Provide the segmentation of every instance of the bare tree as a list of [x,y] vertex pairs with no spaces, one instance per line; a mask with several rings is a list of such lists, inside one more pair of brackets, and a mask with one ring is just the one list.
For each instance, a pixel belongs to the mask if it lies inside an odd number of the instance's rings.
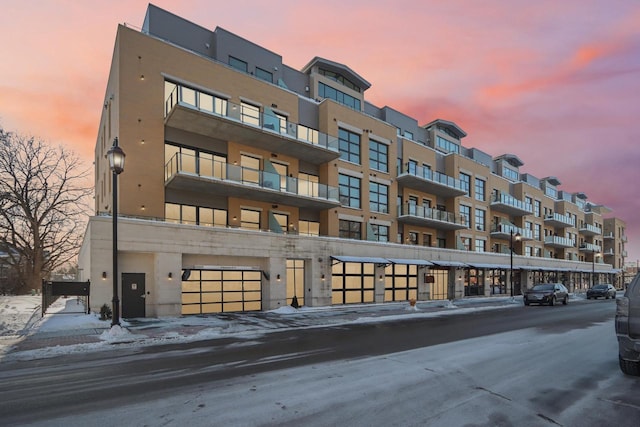
[[81,243],[89,210],[88,199],[93,190],[89,185],[89,169],[83,167],[77,155],[61,146],[55,148],[38,139],[5,131],[0,126],[0,247],[8,256],[8,262],[16,272],[21,290],[38,289],[48,274],[73,260],[77,255]]

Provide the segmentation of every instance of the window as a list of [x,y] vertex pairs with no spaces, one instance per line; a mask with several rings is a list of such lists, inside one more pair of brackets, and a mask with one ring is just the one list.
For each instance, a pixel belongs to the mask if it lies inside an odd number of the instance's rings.
[[356,208],[360,208],[360,179],[355,177],[347,176],[349,175],[339,174],[339,193],[340,201],[344,207],[345,206]]
[[432,235],[430,234],[423,234],[423,238],[422,242],[423,246],[429,247],[432,246]]
[[477,178],[475,178],[475,199],[479,201],[485,201],[486,199],[485,190],[486,184],[484,180]]
[[356,110],[361,111],[361,102],[359,99],[340,91],[325,84],[320,82],[318,85],[318,95],[323,98],[331,99],[339,103]]
[[319,74],[323,75],[328,78],[339,83],[352,90],[359,92],[362,90],[348,79],[341,75],[335,72],[323,69],[319,69]]
[[409,160],[408,165],[408,173],[412,175],[416,175],[417,173],[417,169],[418,165],[416,161],[414,160]]
[[438,237],[437,240],[437,247],[440,248],[445,248],[447,247],[446,242],[446,238],[442,238]]
[[339,220],[339,238],[355,239],[360,240],[361,238],[361,230],[362,226],[361,222],[344,220]]
[[437,147],[446,152],[450,152],[459,153],[460,149],[459,145],[439,136],[437,136]]
[[319,236],[319,232],[320,224],[319,222],[312,221],[300,220],[299,223],[299,234],[301,234],[313,236]]
[[360,164],[360,135],[343,129],[339,129],[339,144],[340,158],[343,160],[358,164]]
[[259,230],[261,229],[260,224],[260,216],[261,212],[259,210],[243,209],[241,211],[241,228]]
[[409,232],[407,236],[407,243],[413,245],[417,245],[418,243],[418,233],[416,232]]
[[475,251],[478,252],[485,252],[486,250],[486,241],[482,239],[476,239],[475,242]]
[[315,175],[308,174],[301,172],[298,175],[298,194],[306,196],[318,197],[319,193],[319,177]]
[[519,179],[519,175],[518,171],[507,167],[503,165],[503,177],[513,181],[518,181]]
[[485,220],[486,214],[485,210],[476,208],[475,211],[475,226],[477,231],[485,231]]
[[534,205],[534,214],[536,217],[540,217],[541,215],[541,201],[537,200],[535,200]]
[[541,240],[541,228],[542,228],[541,224],[534,224],[534,239],[537,240]]
[[461,242],[464,250],[470,251],[471,249],[471,238],[467,237],[461,237]]
[[459,173],[459,179],[461,182],[461,188],[465,191],[467,196],[471,195],[470,194],[470,188],[471,176],[467,174],[463,173]]
[[374,212],[388,213],[388,186],[374,182],[370,182],[369,186],[370,188],[370,192],[369,196],[370,202],[370,210]]
[[557,194],[558,196],[557,190],[555,187],[548,185],[545,188],[545,195],[546,195],[554,199],[557,199]]
[[468,227],[470,227],[471,209],[471,207],[463,205],[459,205],[459,211],[462,218],[461,219],[463,223],[464,224]]
[[165,220],[172,223],[197,225],[204,226],[212,226],[227,227],[227,210],[187,205],[185,205],[170,203],[165,203]]
[[246,72],[247,74],[248,70],[247,62],[241,60],[232,56],[229,56],[229,65],[234,68],[240,71]]
[[404,137],[408,139],[413,140],[414,138],[414,134],[412,132],[408,131],[404,131]]
[[273,83],[273,76],[271,72],[265,70],[258,67],[256,67],[255,72],[256,77],[257,77],[270,83]]
[[383,225],[371,224],[371,227],[374,233],[375,240],[383,242],[388,242],[389,240],[389,227]]
[[388,146],[379,142],[373,140],[369,140],[369,164],[371,169],[373,169],[384,172],[388,172]]
[[260,126],[260,111],[259,107],[243,102],[241,104],[241,122],[257,126]]
[[247,183],[258,184],[260,181],[260,159],[250,156],[242,154],[241,156],[242,176],[242,182]]

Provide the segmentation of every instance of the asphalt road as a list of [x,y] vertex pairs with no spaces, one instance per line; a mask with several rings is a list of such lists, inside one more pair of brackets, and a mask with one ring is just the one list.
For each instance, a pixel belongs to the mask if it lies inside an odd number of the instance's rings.
[[19,425],[32,422],[46,424],[47,420],[69,416],[70,411],[79,415],[105,411],[131,403],[144,404],[197,387],[213,384],[221,384],[278,370],[290,369],[328,362],[368,358],[530,328],[553,337],[571,330],[581,329],[612,320],[615,313],[615,301],[581,301],[567,306],[547,307],[533,306],[474,312],[468,314],[313,329],[285,330],[251,338],[229,338],[135,349],[117,349],[108,352],[73,355],[41,360],[4,363],[0,367],[0,410],[3,425]]

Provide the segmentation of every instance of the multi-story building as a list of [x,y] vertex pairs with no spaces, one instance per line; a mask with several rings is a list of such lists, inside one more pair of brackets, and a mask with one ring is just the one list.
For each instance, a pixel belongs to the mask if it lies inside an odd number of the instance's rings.
[[622,220],[618,218],[605,218],[603,222],[603,250],[602,254],[606,263],[611,265],[619,274],[616,275],[615,283],[616,287],[623,288],[625,284],[629,282],[631,277],[625,279],[625,269],[627,254],[625,247],[627,241],[626,230],[626,223]]
[[461,144],[467,133],[455,123],[440,118],[420,126],[417,120],[392,108],[375,106],[365,99],[371,83],[346,65],[316,56],[299,71],[284,64],[281,56],[220,28],[210,31],[150,4],[141,32],[123,25],[118,28],[95,151],[95,216],[90,219],[80,258],[83,280],[91,279],[94,309],[112,300],[112,174],[105,156],[116,137],[126,154],[126,170],[118,177],[118,265],[123,317],[173,315],[227,311],[270,310],[296,301],[309,306],[516,294],[539,281],[562,281],[573,290],[587,286],[594,274],[598,281],[610,281],[616,270],[597,256],[603,242],[602,215],[583,193],[568,194],[557,189],[561,182],[555,177],[538,178],[520,170],[525,163],[514,154],[492,155]]

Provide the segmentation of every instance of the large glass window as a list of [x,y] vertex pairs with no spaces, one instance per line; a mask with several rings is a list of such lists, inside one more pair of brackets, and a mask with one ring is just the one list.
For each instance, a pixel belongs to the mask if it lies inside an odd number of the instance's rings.
[[273,83],[273,77],[272,73],[261,68],[257,67],[256,66],[255,73],[256,77],[257,77],[270,83]]
[[369,139],[369,164],[371,169],[373,169],[384,172],[388,172],[388,146],[379,142]]
[[486,196],[485,193],[486,184],[484,180],[477,178],[475,178],[475,199],[479,201],[485,201]]
[[229,65],[234,68],[241,71],[246,72],[244,73],[248,72],[248,67],[247,62],[244,61],[239,59],[232,56],[229,56]]
[[340,158],[343,160],[358,164],[360,164],[360,135],[343,129],[339,129],[339,144]]
[[342,75],[335,72],[323,69],[319,69],[319,74],[323,75],[334,81],[338,82],[352,90],[359,92],[362,90],[348,79]]
[[342,174],[339,174],[339,193],[340,201],[342,205],[354,208],[360,208],[361,206],[360,199],[361,201],[361,194],[360,187],[361,179]]
[[241,104],[241,122],[257,126],[260,126],[260,111],[259,107],[243,102]]
[[519,174],[516,170],[503,166],[503,176],[508,179],[514,181],[518,181],[519,179]]
[[466,192],[467,196],[470,195],[470,190],[471,176],[467,174],[463,173],[459,173],[459,181],[460,179],[462,189]]
[[260,223],[260,219],[261,213],[259,210],[243,209],[241,211],[241,228],[257,230],[261,229]]
[[471,210],[471,206],[460,205],[459,208],[459,212],[461,216],[461,221],[468,227],[470,227]]
[[476,208],[475,211],[475,226],[477,231],[485,231],[486,226],[485,224],[486,212],[485,210]]
[[436,139],[437,143],[437,147],[446,152],[450,152],[459,153],[460,149],[459,145],[439,136],[438,135]]
[[478,252],[485,252],[486,250],[486,240],[482,239],[475,239],[475,251]]
[[375,265],[371,263],[345,263],[337,262],[332,267],[332,304],[338,304],[361,303],[374,302],[375,294]]
[[539,217],[541,216],[541,201],[537,200],[535,200],[533,205],[534,207],[534,216]]
[[331,99],[339,103],[359,111],[361,110],[361,103],[360,99],[354,97],[336,89],[321,82],[318,85],[318,93],[320,97],[325,98]]
[[198,225],[203,226],[209,226],[227,227],[227,211],[223,209],[219,209],[172,203],[165,203],[165,221],[173,223]]
[[370,182],[370,190],[369,194],[370,204],[370,210],[374,212],[388,213],[388,186],[374,182]]
[[374,233],[375,240],[383,242],[388,242],[389,240],[389,227],[383,225],[371,224],[371,227]]
[[314,236],[319,236],[320,234],[319,232],[320,224],[319,222],[302,220],[299,220],[299,234]]
[[355,221],[339,220],[339,237],[344,238],[361,240],[362,232],[362,223]]
[[195,314],[225,312],[252,311],[261,311],[261,271],[231,271],[209,270],[190,270],[187,278],[182,281],[182,314]]

